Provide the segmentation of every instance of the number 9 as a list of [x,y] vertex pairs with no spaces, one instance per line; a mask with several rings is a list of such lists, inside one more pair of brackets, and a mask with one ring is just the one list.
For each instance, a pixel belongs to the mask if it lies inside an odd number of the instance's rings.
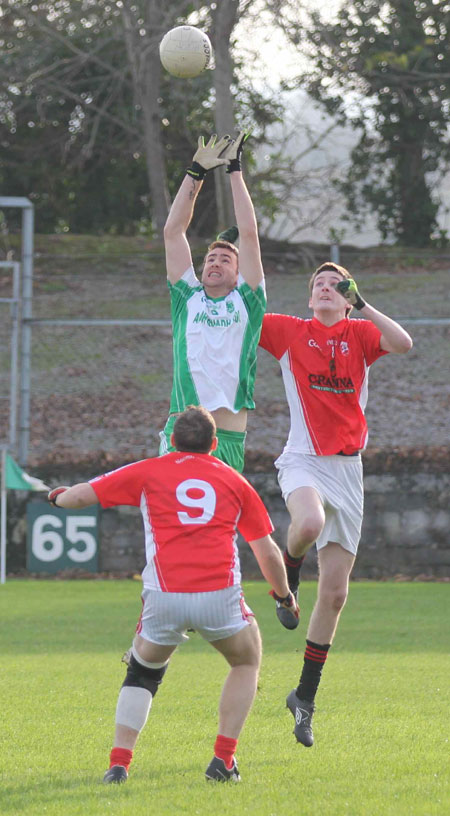
[[[182,524],[206,524],[213,518],[216,505],[216,494],[211,484],[203,480],[195,479],[187,479],[179,484],[176,489],[176,496],[179,502],[184,506],[199,509],[203,511],[201,516],[192,517],[186,512],[180,510],[177,514],[179,519]],[[194,488],[203,491],[203,495],[198,498],[189,497],[187,491]]]

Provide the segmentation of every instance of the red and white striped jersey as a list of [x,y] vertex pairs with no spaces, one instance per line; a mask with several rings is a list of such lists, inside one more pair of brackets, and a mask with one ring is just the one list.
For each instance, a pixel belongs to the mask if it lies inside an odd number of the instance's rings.
[[219,590],[240,583],[241,577],[237,540],[237,529],[247,541],[256,540],[272,532],[273,526],[263,503],[254,489],[241,474],[209,454],[174,452],[158,458],[147,459],[123,467],[95,478],[90,482],[102,507],[106,508],[121,505],[139,506],[143,515],[147,564],[142,575],[145,588],[169,592],[199,592]]
[[324,325],[316,318],[306,319],[280,314],[265,314],[260,345],[279,360],[290,410],[291,426],[285,451],[317,455],[350,454],[366,448],[368,433],[364,410],[367,402],[369,366],[379,357],[387,353],[380,348],[381,331],[370,321],[346,318],[329,327]]

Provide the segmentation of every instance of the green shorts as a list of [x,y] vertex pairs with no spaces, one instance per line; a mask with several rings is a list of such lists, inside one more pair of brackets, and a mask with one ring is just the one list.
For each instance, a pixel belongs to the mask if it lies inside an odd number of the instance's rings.
[[[217,428],[217,433],[218,445],[213,455],[233,468],[241,474],[244,468],[244,456],[246,432],[237,432],[225,430]],[[161,456],[175,450],[169,441],[178,415],[170,415],[163,430],[159,433],[160,438],[159,455]]]

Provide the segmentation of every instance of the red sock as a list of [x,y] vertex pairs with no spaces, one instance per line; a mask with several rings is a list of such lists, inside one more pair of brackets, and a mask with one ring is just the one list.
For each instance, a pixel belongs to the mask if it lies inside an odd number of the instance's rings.
[[125,748],[118,747],[114,747],[111,751],[110,756],[110,767],[115,765],[119,765],[124,766],[128,773],[129,766],[132,760],[133,755],[133,751]]
[[229,771],[233,765],[233,759],[237,746],[238,740],[233,738],[228,737],[218,734],[214,746],[214,754],[225,762],[226,767]]

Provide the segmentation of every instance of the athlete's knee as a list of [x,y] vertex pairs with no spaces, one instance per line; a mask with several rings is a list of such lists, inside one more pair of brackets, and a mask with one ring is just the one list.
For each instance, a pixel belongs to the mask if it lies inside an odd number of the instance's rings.
[[[292,543],[297,543],[299,547],[306,546],[310,546],[316,541],[322,530],[323,526],[323,522],[321,518],[313,516],[308,517],[296,517],[292,518],[289,531],[289,538]],[[290,553],[294,555],[296,553]]]
[[154,697],[168,667],[168,662],[162,666],[157,668],[145,666],[138,661],[132,653],[129,662],[125,679],[123,683],[123,687],[136,687],[145,689],[151,693],[152,697]]
[[337,612],[341,611],[346,602],[348,594],[348,589],[339,587],[322,587],[319,595],[321,602],[326,604],[331,609]]
[[233,665],[246,665],[254,668],[259,669],[262,655],[262,643],[259,628],[256,619],[252,618],[250,623],[241,631],[242,637],[238,653],[234,657]]

